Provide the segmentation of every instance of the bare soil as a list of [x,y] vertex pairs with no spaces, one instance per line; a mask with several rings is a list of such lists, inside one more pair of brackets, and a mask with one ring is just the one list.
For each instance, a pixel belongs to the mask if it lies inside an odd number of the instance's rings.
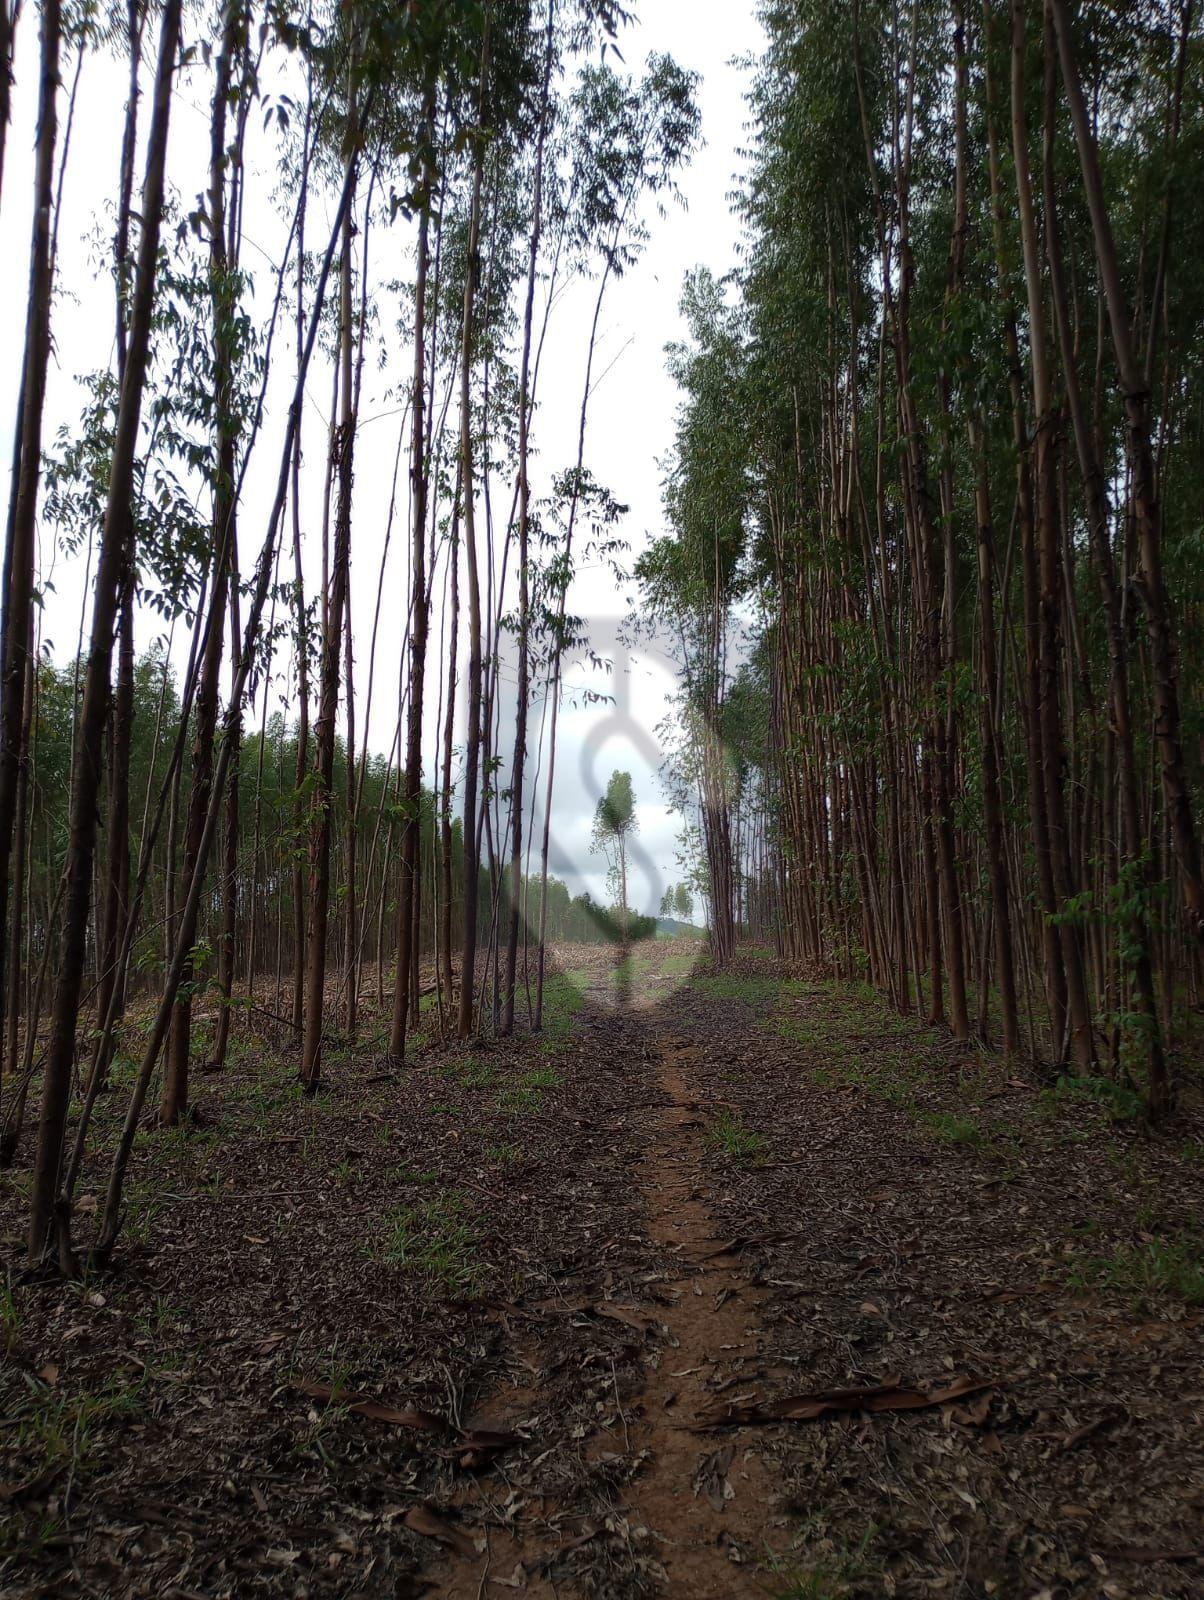
[[[1204,1591],[1202,1119],[1191,1097],[1172,1134],[1153,1135],[1098,1086],[1056,1089],[987,1053],[962,1050],[863,992],[792,978],[754,952],[731,974],[711,974],[698,945],[663,940],[627,955],[587,946],[560,951],[547,1034],[462,1048],[430,1041],[403,1072],[384,1067],[370,1013],[360,1046],[328,1051],[322,1094],[306,1101],[293,1090],[297,1056],[272,1034],[245,1035],[227,1072],[197,1078],[196,1121],[182,1132],[140,1134],[124,1245],[113,1273],[86,1283],[30,1282],[17,1269],[26,1169],[2,1174],[0,1230],[10,1267],[0,1329],[0,1596],[598,1596],[604,1600],[923,1596],[1185,1600]],[[83,1241],[105,1170],[98,1163],[81,1189]],[[101,1114],[107,1136],[123,1109],[119,1082]]]

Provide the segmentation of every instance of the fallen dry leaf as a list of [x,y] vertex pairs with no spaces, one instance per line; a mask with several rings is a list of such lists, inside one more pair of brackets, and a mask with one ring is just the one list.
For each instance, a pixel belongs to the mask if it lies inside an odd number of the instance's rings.
[[953,1407],[952,1420],[960,1426],[982,1427],[986,1421],[990,1410],[993,1393],[989,1390],[984,1390],[972,1405],[967,1407]]
[[635,1308],[608,1301],[596,1303],[592,1308],[595,1314],[622,1323],[635,1331],[646,1334],[663,1326],[659,1319],[640,1312]]
[[1127,1413],[1123,1407],[1115,1405],[1109,1407],[1095,1419],[1065,1434],[1062,1440],[1062,1449],[1068,1452],[1101,1431],[1125,1419]]
[[1108,1550],[1107,1554],[1115,1559],[1139,1563],[1165,1561],[1174,1563],[1204,1560],[1204,1546],[1197,1547],[1154,1547],[1150,1548],[1132,1547],[1114,1547]]
[[312,1380],[297,1380],[292,1387],[307,1396],[340,1405],[352,1413],[370,1419],[434,1434],[449,1434],[454,1432],[450,1424],[435,1414],[412,1408],[398,1408]]
[[341,1405],[351,1413],[368,1419],[448,1438],[454,1442],[459,1467],[464,1470],[475,1470],[487,1464],[502,1450],[514,1443],[516,1434],[484,1427],[460,1429],[436,1414],[415,1408],[400,1408],[310,1380],[299,1380],[292,1385],[297,1391],[314,1398]]
[[775,1232],[757,1235],[737,1236],[716,1247],[704,1251],[700,1259],[709,1260],[724,1256],[741,1254],[745,1250],[756,1246],[781,1243],[795,1240],[804,1236],[796,1232]]
[[700,1414],[690,1426],[699,1430],[722,1426],[760,1424],[789,1420],[808,1421],[831,1415],[864,1412],[873,1413],[930,1409],[998,1387],[998,1380],[978,1380],[963,1376],[939,1388],[923,1389],[904,1387],[896,1380],[879,1386],[826,1391],[792,1396],[766,1403],[731,1402]]
[[462,1556],[473,1557],[484,1547],[484,1541],[479,1545],[463,1527],[454,1522],[426,1502],[415,1506],[406,1513],[403,1523],[412,1531],[443,1544]]
[[728,1445],[701,1458],[693,1477],[694,1495],[704,1494],[714,1510],[721,1511],[727,1502],[734,1498],[735,1492],[730,1483],[728,1475],[734,1456],[734,1446]]

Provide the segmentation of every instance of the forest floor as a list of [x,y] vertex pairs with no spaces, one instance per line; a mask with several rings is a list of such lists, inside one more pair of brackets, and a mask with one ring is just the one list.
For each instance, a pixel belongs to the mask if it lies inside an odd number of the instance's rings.
[[[372,1048],[328,1052],[323,1090],[308,1101],[295,1091],[296,1057],[264,1037],[243,1037],[227,1071],[195,1077],[197,1120],[184,1130],[140,1133],[116,1270],[83,1283],[30,1282],[12,1268],[0,1298],[0,1596],[162,1597],[593,1596],[602,1600],[881,1597],[1183,1597],[1204,1593],[1204,1118],[1193,1096],[1171,1135],[1151,1135],[1100,1084],[1058,1088],[893,1013],[866,990],[783,977],[764,953],[746,952],[734,973],[711,974],[697,944],[661,940],[626,956],[588,946],[559,951],[545,1035],[422,1050],[404,1071],[388,1070]],[[27,1170],[2,1174],[0,1240],[17,1262]],[[103,1172],[83,1181],[80,1224],[89,1223]]]

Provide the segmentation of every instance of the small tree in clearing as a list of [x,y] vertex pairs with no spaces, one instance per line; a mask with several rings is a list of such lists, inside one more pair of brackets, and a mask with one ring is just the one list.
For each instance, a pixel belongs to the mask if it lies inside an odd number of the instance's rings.
[[[692,892],[687,884],[683,882],[675,885],[669,885],[665,890],[660,903],[660,918],[688,925],[692,919],[694,901]],[[681,933],[680,925],[675,931]]]
[[591,842],[594,852],[604,854],[608,860],[619,906],[621,937],[626,944],[628,936],[627,861],[627,841],[639,829],[635,813],[635,800],[630,773],[615,770],[612,774],[605,794],[599,801],[595,812]]

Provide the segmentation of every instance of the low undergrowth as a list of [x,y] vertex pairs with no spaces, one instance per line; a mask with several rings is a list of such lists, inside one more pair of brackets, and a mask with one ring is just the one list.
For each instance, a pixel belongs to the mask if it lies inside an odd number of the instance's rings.
[[767,1142],[762,1134],[746,1125],[742,1116],[738,1111],[723,1109],[713,1118],[705,1134],[706,1141],[712,1148],[741,1165],[757,1165],[763,1157]]
[[465,1194],[453,1188],[434,1192],[429,1198],[391,1208],[381,1215],[365,1248],[370,1259],[413,1272],[449,1292],[466,1294],[475,1290],[479,1279],[478,1240],[474,1224],[474,1210]]
[[1137,1308],[1151,1299],[1168,1298],[1192,1307],[1204,1307],[1204,1239],[1191,1235],[1173,1239],[1155,1238],[1134,1245],[1124,1244],[1107,1253],[1077,1256],[1067,1274],[1067,1281],[1072,1288],[1117,1291]]

